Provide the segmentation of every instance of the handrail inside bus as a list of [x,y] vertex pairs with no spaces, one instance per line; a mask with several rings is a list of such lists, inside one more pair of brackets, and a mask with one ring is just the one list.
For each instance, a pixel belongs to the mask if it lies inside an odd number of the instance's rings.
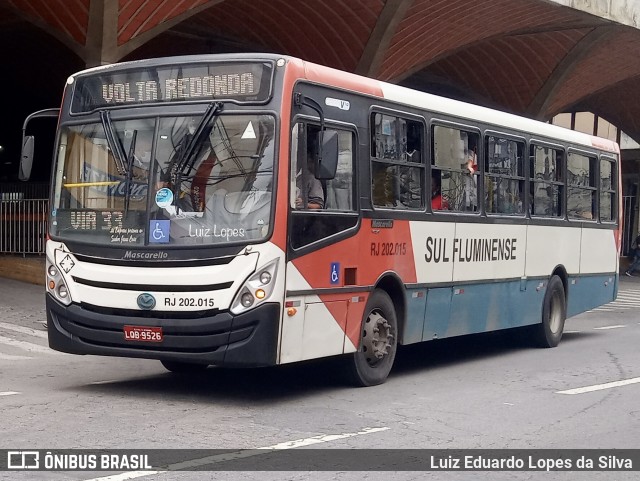
[[93,182],[71,183],[67,183],[63,184],[63,187],[68,188],[88,187],[97,186],[105,186],[116,185],[120,183],[120,181],[100,181],[98,182]]

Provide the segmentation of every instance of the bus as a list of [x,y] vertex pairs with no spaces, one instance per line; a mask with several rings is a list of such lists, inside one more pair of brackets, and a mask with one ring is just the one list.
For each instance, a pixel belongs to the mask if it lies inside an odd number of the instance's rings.
[[[50,348],[67,353],[157,359],[172,373],[194,372],[210,366],[249,367],[271,366],[341,355],[344,372],[360,387],[386,381],[400,345],[518,327],[537,346],[555,347],[561,339],[566,318],[616,299],[621,238],[620,151],[617,143],[518,116],[409,89],[286,56],[267,54],[224,54],[151,59],[95,67],[69,76],[60,108],[53,164],[46,253],[46,312]],[[23,155],[22,176],[27,178],[32,162],[29,152]]]

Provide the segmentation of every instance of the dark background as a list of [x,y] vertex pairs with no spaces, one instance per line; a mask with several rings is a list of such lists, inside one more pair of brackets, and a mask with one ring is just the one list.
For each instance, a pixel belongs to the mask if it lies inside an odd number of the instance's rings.
[[[69,54],[69,50],[54,38],[35,28],[25,29],[23,22],[18,29],[5,26],[0,30],[0,46],[3,50],[3,59],[0,71],[0,144],[3,148],[0,152],[0,182],[8,182],[17,181],[17,176],[21,149],[22,127],[25,118],[32,112],[46,108],[60,107],[63,90],[67,77],[72,73],[84,68],[82,61],[78,57]],[[27,134],[36,136],[34,163],[31,180],[36,182],[49,181],[56,123],[55,119],[40,119],[30,122]]]

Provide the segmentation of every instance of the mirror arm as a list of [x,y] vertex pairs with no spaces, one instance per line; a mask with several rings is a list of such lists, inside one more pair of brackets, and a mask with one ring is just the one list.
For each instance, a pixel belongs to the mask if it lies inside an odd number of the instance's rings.
[[23,141],[26,134],[27,124],[28,126],[29,121],[35,118],[44,118],[59,117],[60,108],[50,108],[34,112],[27,116],[23,124],[22,133]]

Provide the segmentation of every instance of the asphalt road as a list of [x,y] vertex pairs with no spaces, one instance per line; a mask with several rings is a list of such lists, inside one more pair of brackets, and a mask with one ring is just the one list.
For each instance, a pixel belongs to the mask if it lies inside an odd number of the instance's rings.
[[[408,346],[400,351],[390,378],[385,385],[358,389],[344,385],[337,362],[326,361],[264,369],[230,370],[211,368],[199,375],[183,377],[168,373],[157,361],[65,355],[48,350],[44,327],[44,295],[41,287],[0,278],[0,412],[2,416],[0,449],[235,449],[263,447],[337,449],[345,448],[446,449],[607,449],[640,448],[640,315],[640,278],[622,278],[618,301],[568,320],[563,340],[557,349],[532,349],[509,333],[488,334]],[[443,472],[337,471],[321,472],[181,472],[159,473],[153,472],[0,472],[0,479],[87,480],[258,479],[262,480],[299,479],[507,479],[616,480],[637,479],[638,473],[617,471],[567,472]]]

